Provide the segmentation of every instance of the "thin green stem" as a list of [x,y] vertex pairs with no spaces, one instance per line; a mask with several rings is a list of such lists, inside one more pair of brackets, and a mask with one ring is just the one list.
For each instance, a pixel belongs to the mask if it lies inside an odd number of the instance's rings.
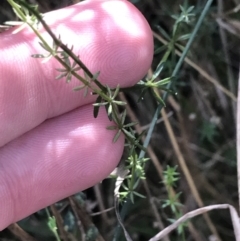
[[136,177],[135,179],[136,162],[136,159],[135,150],[132,155],[133,159],[133,162],[131,174],[131,179],[130,186],[132,191],[133,191],[133,187],[135,182]]
[[[190,37],[182,54],[178,62],[173,71],[172,76],[176,76],[190,48],[203,21],[203,20],[207,13],[213,1],[214,0],[208,0],[198,20]],[[160,103],[157,108],[154,115],[151,123],[146,137],[143,145],[146,149],[150,141],[154,128],[156,124],[161,110],[164,106]],[[126,202],[124,204],[120,213],[121,219],[124,220],[126,215],[128,212],[131,204],[131,200],[128,198]],[[113,241],[115,241],[119,240],[121,230],[119,224],[116,230],[115,235],[113,239]],[[144,157],[146,152],[142,149],[139,156],[139,160],[140,159]],[[167,98],[168,94],[167,90],[164,94],[163,98],[164,102]],[[172,82],[169,82],[167,89],[171,89]]]
[[[207,13],[213,1],[214,0],[208,0],[208,1],[203,10],[199,18],[191,35],[182,54],[173,71],[172,76],[176,76],[177,75],[184,60],[190,48],[203,21],[203,20]],[[148,145],[149,144],[152,133],[158,119],[159,114],[161,110],[164,106],[161,104],[160,103],[156,110],[152,121],[143,146],[146,148]],[[143,158],[145,155],[145,151],[141,151],[139,157],[139,158]],[[166,101],[168,94],[167,90],[164,94],[163,99],[165,101]],[[171,81],[166,88],[170,90],[172,83]]]
[[[57,241],[61,241],[61,240],[57,232],[57,227],[55,226],[53,230],[52,227],[50,227],[52,232],[53,232],[54,235],[57,240]],[[51,217],[50,213],[48,209],[49,208],[45,208],[45,210],[47,214],[49,221],[48,222],[50,222],[50,220],[54,217]]]
[[12,0],[7,0],[9,3],[13,8],[16,12],[21,18],[22,19],[26,21],[27,20],[25,16],[20,9],[19,5],[17,4]]
[[[71,50],[58,39],[56,37],[49,27],[40,15],[36,10],[30,7],[29,6],[28,4],[21,0],[20,1],[22,6],[26,7],[33,15],[37,17],[37,18],[42,24],[45,29],[49,34],[56,44],[57,45],[61,48],[68,54],[70,55],[75,62],[79,64],[79,65],[85,72],[90,78],[93,78],[93,74],[90,71],[84,64],[82,61],[80,61],[78,57],[74,54],[73,54]],[[11,1],[13,0],[8,0]],[[42,38],[41,39],[42,41]]]
[[172,39],[170,43],[169,43],[167,51],[164,55],[161,61],[160,60],[160,64],[161,64],[167,61],[167,60],[172,52],[174,48],[174,45],[175,41],[173,40]]
[[[57,46],[58,46],[68,54],[83,70],[90,78],[93,78],[94,76],[81,60],[65,45],[57,38],[48,26],[41,16],[36,10],[32,8],[26,3],[25,2],[20,0],[21,5],[28,9],[41,23],[45,29],[49,34],[53,40],[56,45]],[[27,21],[27,19],[24,14],[21,10],[19,6],[13,1],[12,0],[8,0],[9,2],[19,15],[21,16],[22,20],[26,22],[30,27],[48,50],[50,54],[58,60],[66,69],[66,70],[70,70],[70,68],[61,58],[57,56],[57,54],[51,47],[44,39],[38,31],[32,24]],[[96,83],[100,89],[94,88],[89,82],[79,75],[74,71],[71,73],[77,78],[83,82],[83,84],[89,87],[96,93],[102,97],[105,100],[109,102],[111,100],[106,94],[101,91],[104,87],[101,85],[99,81],[94,82]]]

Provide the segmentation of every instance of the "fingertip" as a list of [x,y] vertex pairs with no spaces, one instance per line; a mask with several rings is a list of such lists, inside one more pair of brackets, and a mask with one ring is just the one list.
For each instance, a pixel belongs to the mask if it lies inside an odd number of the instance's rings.
[[38,127],[6,145],[0,150],[0,200],[1,204],[0,209],[1,216],[0,223],[0,229],[4,228],[11,223],[15,222],[53,203],[73,194],[92,186],[101,181],[109,175],[119,162],[122,154],[124,143],[124,139],[123,134],[116,143],[113,143],[113,138],[116,133],[105,128],[112,124],[106,116],[104,111],[100,111],[98,118],[94,119],[92,115],[92,106],[85,106],[80,109],[51,120],[47,121]]
[[44,17],[45,21],[50,24],[55,32],[56,36],[61,36],[61,40],[69,46],[74,46],[75,53],[80,56],[81,61],[89,68],[92,73],[100,72],[99,79],[102,83],[109,85],[114,88],[119,84],[122,88],[136,84],[146,74],[152,63],[154,47],[152,31],[147,21],[140,11],[131,3],[125,0],[102,0],[98,1],[92,0],[88,0],[78,4],[59,10],[51,12]]
[[[99,80],[103,83],[113,88],[117,86],[126,87],[134,85],[146,74],[151,64],[153,56],[153,38],[151,30],[143,15],[130,2],[123,0],[88,0],[67,8],[51,12],[44,15],[44,19],[57,36],[61,36],[61,40],[70,47],[74,45],[74,52],[79,55],[81,60],[90,70],[94,74],[100,71]],[[31,30],[27,29],[14,35],[5,32],[0,35],[0,46],[2,53],[0,60],[0,134],[0,147],[40,124],[47,119],[57,116],[94,101],[94,96],[89,94],[84,99],[84,91],[72,92],[73,87],[81,85],[75,77],[67,85],[64,79],[56,80],[59,73],[55,68],[64,68],[53,58],[43,64],[41,60],[31,58],[31,54],[47,54],[39,44],[39,40]],[[42,35],[52,47],[52,41],[49,34],[40,29]],[[79,75],[84,76],[84,72],[80,70]]]

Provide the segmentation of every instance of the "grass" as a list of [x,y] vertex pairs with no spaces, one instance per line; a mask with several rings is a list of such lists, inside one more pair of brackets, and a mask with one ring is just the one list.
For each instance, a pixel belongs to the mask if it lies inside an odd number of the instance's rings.
[[[13,240],[26,240],[26,233],[30,234],[33,240],[68,240],[113,240],[117,241],[126,240],[158,240],[161,234],[163,240],[208,240],[211,236],[219,240],[240,240],[238,223],[234,207],[238,211],[238,189],[236,151],[237,93],[239,46],[239,13],[237,1],[189,1],[167,0],[157,1],[139,0],[134,2],[143,13],[152,27],[155,43],[155,54],[153,63],[148,75],[148,84],[142,84],[146,91],[143,101],[138,102],[139,90],[125,90],[119,94],[118,101],[127,102],[125,119],[129,122],[139,122],[131,128],[137,133],[137,142],[147,148],[141,149],[134,143],[128,163],[132,176],[124,181],[119,177],[117,181],[124,184],[117,194],[121,197],[128,193],[128,197],[124,202],[113,197],[116,179],[108,179],[86,191],[51,206],[46,212],[42,210],[19,223],[25,231],[13,232],[16,224],[0,234],[1,239],[7,238]],[[48,212],[55,217],[59,232],[51,232],[48,227]],[[38,1],[41,11],[47,11],[58,5]],[[0,11],[7,16],[2,15],[2,21],[14,19],[10,11]],[[171,92],[163,91],[166,85],[160,86],[162,80],[167,80],[171,77],[167,87]],[[49,219],[51,230],[56,230],[54,219]],[[114,203],[120,210],[117,216],[114,211]],[[61,1],[59,7],[69,4],[69,1]],[[180,217],[183,223],[171,224]],[[129,148],[122,161],[126,163]],[[149,82],[159,84],[149,88]],[[146,136],[141,134],[143,129],[147,130]],[[223,209],[230,209],[232,216],[227,212]],[[162,98],[167,106],[163,108]],[[142,158],[149,157],[149,162]],[[203,214],[194,218],[195,214]],[[172,233],[167,232],[172,227]]]

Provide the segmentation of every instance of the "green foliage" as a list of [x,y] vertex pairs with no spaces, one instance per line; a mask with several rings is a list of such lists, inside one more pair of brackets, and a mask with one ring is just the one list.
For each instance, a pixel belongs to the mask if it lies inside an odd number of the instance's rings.
[[178,208],[182,206],[183,205],[176,200],[178,200],[180,195],[182,194],[180,193],[177,194],[173,196],[169,195],[169,199],[163,201],[162,209],[163,208],[170,207],[172,212],[175,213],[177,213]]
[[177,170],[177,166],[173,167],[167,166],[167,170],[163,172],[164,176],[164,177],[163,181],[166,186],[169,187],[173,187],[175,185],[176,181],[180,180],[179,179],[179,175],[181,175],[175,170]]
[[211,143],[214,143],[214,139],[217,135],[218,137],[218,133],[216,124],[210,122],[204,121],[206,122],[203,122],[201,129],[200,127],[201,141],[202,141],[206,140]]
[[[76,56],[69,47],[62,44],[60,36],[56,37],[44,22],[42,16],[38,11],[35,5],[31,6],[24,1],[19,1],[18,5],[15,1],[8,0],[14,9],[17,15],[24,23],[21,28],[27,24],[30,26],[39,38],[40,44],[47,53],[47,54],[38,53],[31,56],[35,58],[41,58],[47,61],[51,58],[56,58],[63,67],[56,69],[59,73],[56,79],[65,79],[67,83],[71,81],[73,76],[80,80],[80,84],[73,89],[77,91],[83,90],[84,97],[90,92],[96,96],[96,101],[93,105],[93,115],[97,118],[100,108],[104,107],[110,120],[114,121],[113,125],[106,128],[116,133],[112,141],[116,143],[121,135],[125,136],[127,153],[125,159],[125,173],[117,197],[120,201],[122,209],[120,211],[122,221],[130,213],[129,208],[132,203],[136,206],[141,198],[145,197],[142,193],[141,186],[142,180],[146,180],[146,163],[149,158],[145,158],[146,149],[149,144],[151,138],[160,113],[161,109],[166,106],[165,102],[169,93],[175,93],[175,87],[181,88],[192,85],[186,83],[185,79],[180,79],[181,75],[185,77],[184,73],[179,74],[183,62],[192,44],[198,45],[205,34],[210,35],[214,30],[216,35],[216,25],[215,20],[212,20],[210,31],[208,20],[203,20],[213,1],[210,0],[206,1],[205,7],[193,6],[186,1],[178,9],[174,8],[167,12],[170,20],[175,22],[171,25],[162,26],[157,22],[157,32],[168,42],[165,44],[160,44],[156,39],[155,48],[155,60],[153,66],[153,72],[152,76],[141,80],[132,89],[138,91],[138,103],[146,97],[146,93],[150,93],[154,98],[155,102],[158,106],[150,124],[144,143],[141,142],[146,133],[144,132],[137,136],[134,130],[136,122],[128,122],[127,113],[125,109],[127,103],[123,102],[118,99],[118,94],[122,91],[127,91],[118,86],[114,89],[101,84],[98,79],[100,72],[95,73],[91,73],[81,60],[80,56]],[[173,192],[172,190],[177,189],[181,179],[174,162],[173,166],[167,165],[166,169],[163,173],[163,183],[167,192],[167,197],[161,198],[161,205],[158,206],[164,213],[164,218],[172,223],[182,216],[182,205],[179,199],[183,199],[182,192]],[[215,124],[211,122],[203,122],[202,126],[195,131],[198,135],[200,131],[200,143],[205,141],[214,144],[218,141],[216,137],[220,136],[222,130]],[[52,37],[53,42],[51,46],[46,43],[38,31],[37,27],[40,22]],[[185,230],[188,223],[183,223],[178,228],[178,240],[186,240],[185,235]],[[211,44],[204,44],[204,48],[199,46],[200,52],[218,51],[218,55],[222,55],[221,50],[212,48]],[[87,240],[95,240],[96,236],[96,230],[89,229],[86,235]],[[51,230],[57,235],[56,224],[54,218],[50,218],[50,224]],[[115,234],[114,241],[120,241],[121,228],[117,228]],[[229,155],[233,156],[235,161],[235,149],[232,148]],[[179,58],[174,51],[181,50],[181,55]],[[147,232],[147,228],[141,232],[146,233],[152,232],[152,228]],[[83,76],[79,76],[79,70],[83,70]],[[145,1],[138,0],[139,3],[144,5]],[[191,73],[191,78],[195,78],[195,73]],[[190,70],[185,67],[183,72],[187,72]],[[176,79],[181,84],[175,85]],[[190,103],[194,108],[194,113],[196,107],[194,104]],[[163,146],[159,146],[159,153]],[[198,40],[194,39],[198,34]],[[138,210],[144,209],[140,206]],[[147,1],[147,6],[151,4]],[[168,217],[173,215],[173,219]],[[202,28],[199,33],[200,25]],[[232,166],[237,165],[234,162]],[[153,29],[156,27],[152,24]]]
[[[79,79],[83,85],[74,88],[75,91],[85,89],[84,96],[86,96],[89,88],[93,94],[98,95],[93,109],[94,117],[97,117],[100,107],[105,105],[107,113],[110,120],[114,120],[117,126],[108,127],[108,129],[117,131],[117,132],[112,142],[116,142],[121,134],[124,134],[130,147],[130,158],[131,156],[131,152],[137,147],[143,149],[138,138],[137,139],[131,127],[137,123],[125,123],[126,117],[126,110],[119,118],[118,106],[123,106],[127,104],[116,99],[120,90],[120,86],[114,89],[110,89],[108,86],[104,86],[97,80],[100,73],[92,74],[85,65],[81,61],[79,57],[72,52],[73,48],[69,48],[61,42],[60,35],[58,38],[53,34],[51,30],[47,25],[35,6],[30,5],[24,1],[20,0],[18,6],[14,1],[10,0],[8,1],[20,17],[24,24],[28,24],[38,37],[40,41],[40,45],[49,53],[47,55],[39,54],[32,55],[32,57],[39,58],[47,58],[48,61],[52,56],[61,63],[63,67],[56,70],[60,72],[56,79],[66,78],[66,82],[70,82],[73,76]],[[39,21],[52,38],[53,42],[51,47],[44,39],[41,34],[32,22],[34,22],[29,20],[29,11],[32,19]],[[158,70],[157,71],[152,79],[141,83],[143,89],[148,88],[153,88],[157,87],[159,88],[166,83],[169,82],[169,78],[162,81],[158,81],[153,84],[153,81],[156,79]],[[128,195],[132,196],[133,190],[132,192],[133,186],[129,187],[125,186],[123,187],[129,191]],[[77,73],[80,69],[84,71],[84,76],[81,76]],[[137,185],[134,185],[135,189]]]
[[[186,222],[181,223],[178,227],[177,230],[179,236],[182,236],[182,240],[185,240],[185,236],[184,231],[188,226],[188,223]],[[173,223],[179,218],[183,216],[183,214],[181,211],[177,214],[176,219],[167,219],[172,223]]]
[[44,210],[46,210],[48,217],[48,226],[53,233],[56,238],[57,241],[60,241],[61,240],[59,236],[57,231],[57,227],[56,220],[54,216],[52,217],[51,217],[47,208]]
[[126,176],[126,181],[127,182],[123,183],[122,188],[125,190],[119,192],[120,198],[120,200],[123,202],[128,196],[132,202],[133,204],[134,202],[134,196],[141,197],[139,198],[144,198],[145,196],[137,192],[136,190],[138,186],[141,179],[145,179],[145,169],[144,171],[145,162],[149,160],[150,159],[146,158],[139,159],[134,150],[131,156],[130,155],[127,161],[127,165],[125,166],[126,170],[130,170],[130,174]]
[[[179,201],[179,200],[181,193],[181,192],[174,194],[172,191],[180,177],[180,175],[177,171],[177,166],[173,167],[167,166],[167,168],[163,173],[164,175],[163,182],[166,186],[167,191],[168,195],[168,199],[164,200],[163,201],[162,208],[166,208],[169,207],[174,215],[176,217],[173,219],[167,219],[172,223],[182,216],[182,212],[180,208],[183,206]],[[186,226],[187,228],[186,223],[184,223],[178,226],[178,234],[184,236],[184,229]]]

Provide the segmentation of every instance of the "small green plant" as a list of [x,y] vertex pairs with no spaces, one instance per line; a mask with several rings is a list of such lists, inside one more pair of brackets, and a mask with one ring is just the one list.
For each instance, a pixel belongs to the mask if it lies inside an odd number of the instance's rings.
[[[160,76],[162,70],[163,70],[162,66],[164,67],[166,62],[170,59],[171,56],[175,56],[175,51],[176,47],[181,47],[177,42],[181,38],[177,30],[182,23],[189,23],[189,20],[193,15],[192,11],[194,7],[190,7],[187,11],[181,7],[183,11],[177,19],[173,28],[171,36],[166,33],[159,25],[158,29],[162,34],[169,41],[165,45],[157,49],[156,49],[155,53],[160,54],[158,53],[163,53],[163,56],[161,60],[158,65],[157,71]],[[211,5],[213,0],[209,0],[206,4],[192,32],[191,33],[183,34],[185,35],[184,39],[189,39],[185,47],[180,49],[183,50],[182,54],[174,68],[170,68],[171,74],[170,79],[175,79],[186,56],[190,48],[203,21],[205,16]],[[149,143],[155,126],[159,115],[161,110],[165,105],[164,103],[167,97],[172,85],[172,81],[167,84],[167,86],[163,89],[166,91],[163,96],[163,98],[156,98],[159,104],[152,119],[149,129],[142,147],[146,148]],[[125,204],[124,204],[120,214],[122,221],[127,214],[131,204],[131,200],[129,198]],[[118,240],[120,235],[120,226],[118,226],[114,237],[114,241]],[[145,156],[145,150],[141,150],[139,156],[139,160]],[[156,97],[156,94],[159,95],[155,88],[152,88],[153,95]],[[175,201],[171,202],[171,199],[169,203],[175,203]],[[126,232],[124,228],[125,237],[126,236]],[[175,207],[175,205],[172,206]]]
[[48,216],[48,226],[53,233],[57,241],[61,241],[61,240],[58,234],[57,229],[56,219],[53,215],[53,217],[51,217],[49,212],[47,208],[45,208],[46,212]]
[[130,170],[130,174],[126,176],[126,181],[122,184],[122,188],[125,190],[119,192],[121,202],[122,201],[124,201],[128,196],[133,203],[134,203],[134,197],[137,196],[143,198],[144,198],[144,196],[136,191],[136,189],[141,179],[145,179],[145,175],[144,166],[145,162],[148,161],[148,158],[138,159],[137,153],[136,153],[133,155],[129,156],[128,160],[127,160],[126,170]]
[[[172,190],[176,185],[180,177],[180,173],[177,172],[177,166],[173,167],[167,166],[167,169],[163,172],[164,176],[163,179],[163,183],[165,184],[168,196],[168,199],[164,200],[163,201],[162,208],[166,208],[169,207],[175,216],[174,219],[167,219],[172,223],[176,221],[176,220],[182,216],[182,211],[178,209],[181,208],[183,205],[179,202],[179,198],[181,194],[181,192],[175,194]],[[184,238],[184,227],[186,227],[186,223],[182,223],[184,224],[179,225],[178,230],[178,234],[183,236]],[[185,237],[184,239],[181,240],[185,240]]]
[[207,140],[208,142],[213,143],[214,143],[214,139],[217,135],[218,137],[218,133],[216,124],[209,122],[204,121],[202,125],[200,135],[201,133],[201,141]]
[[[187,53],[213,0],[208,1],[194,28],[190,33],[180,31],[182,25],[190,24],[195,19],[194,6],[180,6],[180,14],[171,16],[176,21],[170,34],[166,33],[160,26],[157,27],[158,31],[168,40],[168,43],[156,49],[154,54],[163,54],[161,60],[156,64],[156,68],[151,77],[140,80],[134,88],[140,89],[139,100],[143,98],[147,92],[150,92],[155,99],[158,106],[154,115],[144,142],[142,144],[142,138],[146,134],[143,132],[137,137],[133,129],[136,124],[135,122],[128,123],[126,120],[127,113],[125,109],[126,103],[118,99],[119,92],[126,91],[118,86],[114,89],[104,85],[97,79],[101,72],[91,73],[88,68],[81,60],[81,58],[73,53],[73,48],[63,44],[61,41],[61,36],[55,36],[48,25],[45,23],[44,18],[39,12],[35,5],[30,5],[25,1],[21,0],[17,1],[12,0],[8,0],[17,16],[23,23],[19,29],[20,31],[24,26],[28,25],[39,38],[40,44],[47,54],[36,53],[31,57],[44,59],[47,62],[50,58],[54,58],[63,66],[56,70],[60,73],[55,79],[65,79],[67,83],[71,81],[73,76],[80,80],[80,85],[74,88],[75,91],[84,90],[84,97],[90,92],[96,96],[96,101],[93,105],[93,115],[97,118],[100,107],[104,107],[109,119],[117,124],[105,128],[116,132],[113,142],[117,141],[121,134],[125,136],[128,155],[125,162],[125,174],[120,183],[116,196],[116,211],[119,222],[123,228],[128,241],[129,237],[121,222],[125,217],[128,210],[128,206],[135,201],[137,197],[143,198],[144,196],[138,192],[138,187],[141,180],[145,179],[145,164],[148,159],[144,157],[160,112],[165,105],[165,101],[168,94],[172,92],[172,83],[176,80],[180,68]],[[172,222],[182,216],[181,207],[179,200],[181,193],[173,194],[171,190],[176,184],[180,177],[176,167],[167,166],[166,170],[163,174],[164,178],[163,181],[167,190],[168,198],[163,201],[162,208],[170,208],[174,215],[174,219],[167,219]],[[40,23],[52,38],[52,45],[49,45],[44,39],[38,29]],[[49,218],[49,225],[57,240],[60,240],[57,233],[56,223],[54,218]],[[185,222],[177,228],[180,236],[185,240],[184,233]],[[96,235],[95,230],[90,229],[87,235],[88,240],[94,240]],[[181,57],[177,60],[175,53],[176,48],[183,51]],[[211,133],[207,133],[203,138],[211,139],[214,135],[212,128]],[[114,240],[118,240],[119,232],[119,228],[117,228]],[[118,210],[118,201],[121,200],[122,208],[120,212]],[[169,67],[168,63],[173,59],[175,59],[174,64]],[[79,69],[83,70],[83,76],[78,74]],[[171,73],[161,79],[161,77],[167,73]],[[160,90],[165,91],[162,97]],[[184,41],[188,41],[186,45],[182,45]],[[120,114],[119,107],[123,110]]]
[[[114,89],[112,89],[107,86],[102,85],[98,80],[99,72],[92,74],[79,57],[73,53],[73,47],[70,48],[61,42],[61,36],[56,37],[53,33],[50,28],[45,22],[43,16],[39,13],[36,5],[31,5],[26,2],[27,1],[19,0],[17,4],[14,0],[8,0],[9,3],[18,17],[22,22],[20,29],[21,31],[24,26],[28,25],[40,40],[40,44],[44,50],[48,52],[48,54],[40,54],[42,53],[33,54],[32,57],[45,59],[46,61],[53,57],[63,66],[57,69],[60,73],[56,78],[57,79],[65,78],[66,82],[70,82],[73,76],[77,78],[82,84],[74,88],[75,91],[85,89],[84,96],[90,91],[95,95],[97,95],[96,101],[93,105],[93,111],[94,117],[98,116],[99,109],[102,105],[105,107],[107,114],[110,120],[114,120],[117,126],[106,127],[110,130],[116,130],[117,132],[113,140],[115,143],[121,134],[125,135],[127,145],[129,149],[129,158],[135,158],[135,147],[145,150],[142,145],[140,139],[136,137],[132,129],[132,127],[137,123],[126,123],[126,110],[120,117],[118,109],[119,106],[124,107],[125,103],[116,99],[119,92],[121,91],[120,86]],[[139,82],[138,84],[141,88],[142,96],[147,89],[153,90],[154,95],[158,101],[163,102],[156,89],[160,89],[170,81],[171,77],[160,80],[157,79],[163,67],[161,62],[150,80],[146,79]],[[38,31],[38,26],[40,22],[51,37],[53,42],[51,47]],[[138,180],[133,179],[127,184],[131,183],[131,187],[124,186],[125,190],[128,190],[128,195],[136,194],[136,192],[132,192],[133,188],[137,186]],[[80,76],[77,72],[82,69],[84,73],[84,76]],[[14,25],[19,25],[19,23],[10,22]],[[137,170],[136,166],[132,170]],[[135,184],[133,186],[133,180],[135,180]],[[138,164],[135,161],[133,165]]]

